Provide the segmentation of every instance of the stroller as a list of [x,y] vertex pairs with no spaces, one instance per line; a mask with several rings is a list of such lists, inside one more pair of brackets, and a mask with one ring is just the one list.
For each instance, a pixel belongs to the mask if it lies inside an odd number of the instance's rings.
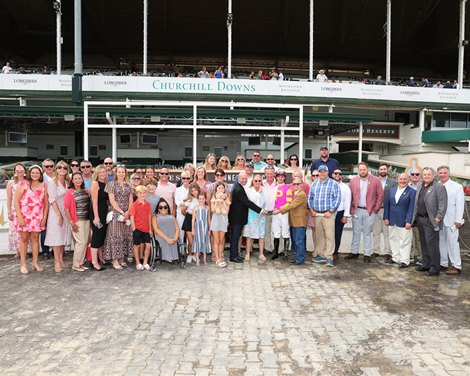
[[[162,264],[161,253],[161,247],[153,235],[151,238],[151,249],[150,253],[149,264],[151,268],[151,271],[155,272],[157,269],[157,263]],[[175,265],[179,264],[184,269],[186,265],[187,255],[186,243],[181,243],[179,239],[177,243],[178,253],[178,260],[176,260]]]

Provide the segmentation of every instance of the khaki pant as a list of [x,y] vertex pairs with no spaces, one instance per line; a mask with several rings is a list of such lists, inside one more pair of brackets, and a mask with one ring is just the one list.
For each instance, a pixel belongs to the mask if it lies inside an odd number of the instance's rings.
[[390,246],[389,235],[389,227],[385,225],[383,219],[384,210],[382,207],[375,216],[373,227],[373,248],[372,252],[377,254],[381,254],[380,250],[381,240],[381,234],[383,234],[384,240],[384,255],[390,255],[392,254]]
[[335,246],[335,215],[332,214],[329,218],[325,217],[315,217],[315,221],[316,241],[315,250],[319,256],[325,257],[327,259],[333,259],[333,255]]
[[392,258],[394,262],[399,263],[403,263],[409,266],[410,260],[410,254],[412,239],[412,231],[407,229],[396,226],[390,226],[390,242],[392,254]]
[[418,259],[422,259],[421,246],[418,229],[417,226],[412,228],[413,234],[413,238],[411,252],[411,257],[417,258]]
[[78,220],[77,224],[78,226],[78,232],[72,232],[75,246],[73,257],[73,267],[79,268],[83,264],[85,257],[86,249],[88,245],[89,241],[90,227],[90,220]]

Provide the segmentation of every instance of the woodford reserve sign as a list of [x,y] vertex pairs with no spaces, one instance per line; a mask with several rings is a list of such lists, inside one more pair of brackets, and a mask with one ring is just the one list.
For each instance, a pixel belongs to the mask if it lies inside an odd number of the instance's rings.
[[[400,123],[371,123],[363,125],[363,138],[383,139],[394,140],[400,140]],[[345,137],[358,138],[359,134],[359,127],[354,129],[350,129],[346,131],[340,132],[334,135],[334,137],[343,138]]]

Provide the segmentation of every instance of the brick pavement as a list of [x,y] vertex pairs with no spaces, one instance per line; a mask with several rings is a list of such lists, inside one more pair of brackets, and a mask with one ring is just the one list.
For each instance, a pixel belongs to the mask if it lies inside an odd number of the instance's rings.
[[[129,270],[79,273],[68,271],[55,275],[51,261],[43,262],[45,272],[20,276],[18,260],[1,258],[0,263],[0,282],[3,290],[0,296],[0,375],[13,375],[295,375],[470,375],[470,272],[457,277],[427,277],[411,269],[399,270],[378,260],[366,266],[362,261],[341,260],[334,269],[309,263],[301,267],[290,266],[282,261],[233,265],[222,271],[213,265],[197,267],[193,264],[183,270],[176,266],[164,265],[155,273]],[[470,271],[470,260],[466,258],[463,269]]]

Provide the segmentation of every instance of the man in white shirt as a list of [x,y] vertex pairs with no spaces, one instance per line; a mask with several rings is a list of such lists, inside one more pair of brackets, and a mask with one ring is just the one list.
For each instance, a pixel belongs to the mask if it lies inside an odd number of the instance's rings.
[[176,189],[176,185],[170,182],[169,181],[169,170],[166,168],[162,168],[159,173],[159,177],[160,179],[157,188],[156,192],[158,193],[160,197],[164,198],[168,203],[171,209],[171,214],[176,216],[176,208],[175,203],[174,196]]
[[[263,192],[265,200],[265,209],[268,211],[273,211],[275,203],[277,188],[277,183],[275,177],[275,171],[273,167],[268,167],[264,169]],[[265,224],[266,222],[265,233],[264,245],[266,253],[271,253],[273,249],[271,229],[272,223],[272,215],[267,215],[269,216],[265,216]]]
[[268,166],[274,168],[275,173],[276,172],[280,170],[280,168],[276,166],[275,159],[273,155],[272,154],[268,154],[266,158],[266,161],[267,165],[263,168],[263,172]]
[[351,191],[348,185],[345,184],[342,180],[342,171],[339,169],[335,169],[332,176],[339,186],[341,193],[341,199],[340,204],[337,210],[335,220],[335,248],[333,256],[333,260],[337,260],[344,226],[347,222],[350,217],[351,195]]
[[325,76],[325,72],[322,68],[317,75],[315,81],[320,83],[324,83],[328,82],[328,79],[326,75]]
[[439,239],[440,263],[441,269],[447,269],[449,258],[452,265],[451,269],[448,269],[446,274],[451,275],[459,275],[462,268],[459,241],[459,230],[464,222],[463,216],[465,203],[463,188],[461,185],[449,179],[450,171],[449,166],[441,166],[437,169],[440,182],[443,184],[447,192],[447,209],[443,221],[443,226],[439,231]]
[[11,66],[9,61],[7,61],[5,65],[4,67],[3,65],[2,72],[4,74],[10,74],[12,72],[13,68]]

